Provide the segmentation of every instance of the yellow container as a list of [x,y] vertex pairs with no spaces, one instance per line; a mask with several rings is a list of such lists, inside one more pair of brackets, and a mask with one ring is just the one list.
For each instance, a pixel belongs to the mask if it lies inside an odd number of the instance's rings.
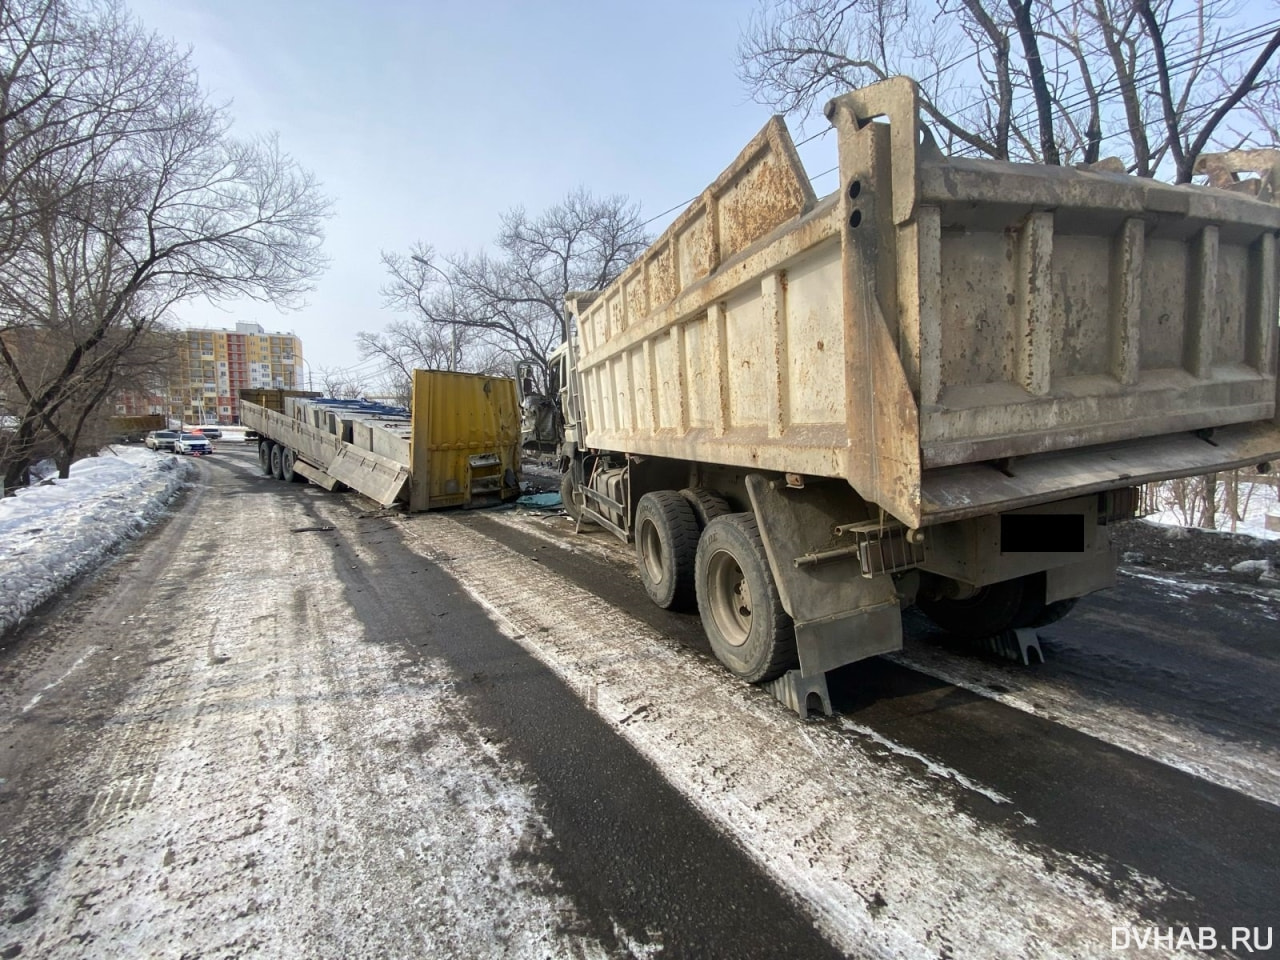
[[480,501],[507,500],[519,496],[521,437],[520,409],[514,379],[444,371],[415,370],[413,375],[409,510],[415,512],[448,507],[478,505]]

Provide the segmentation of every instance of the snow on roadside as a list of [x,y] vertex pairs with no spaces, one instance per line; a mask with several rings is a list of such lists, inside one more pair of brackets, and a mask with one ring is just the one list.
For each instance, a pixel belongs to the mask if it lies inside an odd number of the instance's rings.
[[[1280,540],[1280,531],[1266,527],[1268,514],[1280,509],[1280,490],[1274,484],[1242,482],[1239,507],[1239,519],[1233,521],[1228,511],[1221,505],[1218,517],[1219,528],[1212,530],[1203,527],[1195,528],[1209,532],[1227,535],[1245,535],[1264,540]],[[1169,504],[1166,508],[1148,515],[1147,521],[1161,526],[1191,528],[1195,526],[1191,522],[1195,508],[1180,508],[1174,504],[1174,498],[1167,496],[1163,499]],[[1168,481],[1164,487],[1186,481]]]
[[164,508],[195,471],[192,462],[139,447],[113,446],[99,454],[73,463],[69,479],[48,481],[18,490],[15,495],[0,499],[0,604],[0,633],[4,633],[80,575],[98,566],[119,542],[137,535],[162,515]]

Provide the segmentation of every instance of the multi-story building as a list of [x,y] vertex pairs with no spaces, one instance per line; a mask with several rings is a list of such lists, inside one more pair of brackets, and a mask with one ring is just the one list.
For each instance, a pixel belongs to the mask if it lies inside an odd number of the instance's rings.
[[302,341],[291,333],[267,333],[258,323],[237,323],[234,330],[193,329],[185,331],[186,340],[178,367],[178,375],[170,390],[170,415],[191,422],[235,423],[237,419],[239,394],[242,389],[257,388],[298,389],[304,384]]

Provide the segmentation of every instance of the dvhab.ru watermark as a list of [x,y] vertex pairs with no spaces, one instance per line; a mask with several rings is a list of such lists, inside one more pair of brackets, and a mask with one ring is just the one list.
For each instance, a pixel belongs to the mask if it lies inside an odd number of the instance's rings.
[[1112,930],[1111,949],[1118,951],[1131,951],[1189,949],[1208,951],[1222,947],[1245,954],[1272,950],[1273,944],[1273,927],[1232,927],[1227,935],[1221,936],[1215,927],[1114,926]]

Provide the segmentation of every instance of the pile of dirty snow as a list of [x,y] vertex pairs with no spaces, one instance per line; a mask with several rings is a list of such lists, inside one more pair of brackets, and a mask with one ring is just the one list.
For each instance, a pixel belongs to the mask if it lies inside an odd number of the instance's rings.
[[1280,585],[1280,539],[1270,539],[1267,532],[1253,527],[1248,533],[1234,533],[1173,525],[1152,518],[1115,524],[1111,528],[1112,543],[1120,552],[1122,564],[1133,567],[1149,567],[1206,579],[1275,586]]
[[73,464],[68,479],[45,479],[0,500],[0,624],[1,635],[78,576],[98,566],[119,542],[140,534],[156,518],[193,473],[193,464],[169,454],[159,454],[141,447],[116,446]]

